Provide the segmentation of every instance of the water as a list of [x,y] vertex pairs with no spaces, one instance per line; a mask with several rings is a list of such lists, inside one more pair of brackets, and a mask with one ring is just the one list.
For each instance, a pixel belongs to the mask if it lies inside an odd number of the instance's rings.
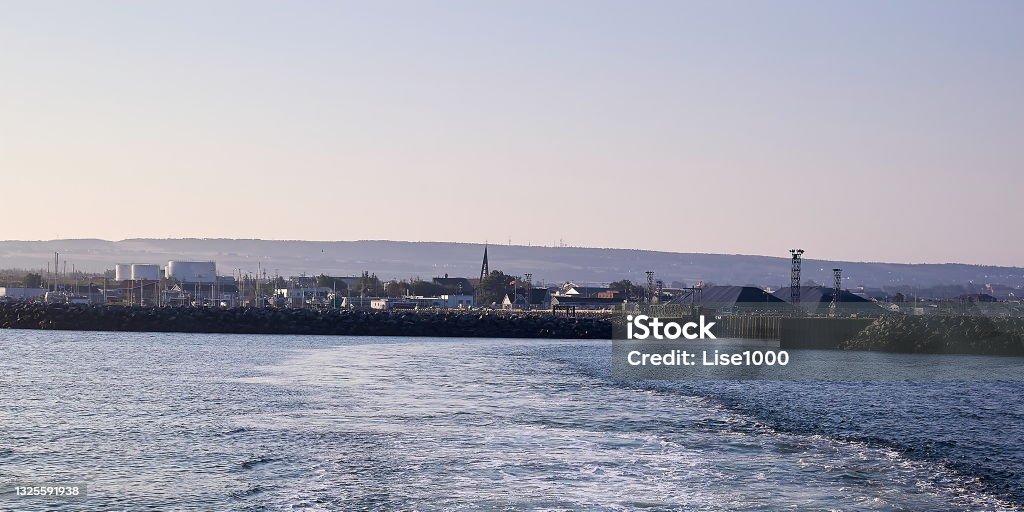
[[[673,382],[625,383],[612,380],[608,366],[610,342],[0,331],[0,380],[4,395],[0,408],[0,510],[348,510],[352,509],[463,510],[499,509],[866,510],[1020,510],[1024,500],[1024,382]],[[11,485],[31,482],[87,483],[87,498],[55,501],[13,496]]]

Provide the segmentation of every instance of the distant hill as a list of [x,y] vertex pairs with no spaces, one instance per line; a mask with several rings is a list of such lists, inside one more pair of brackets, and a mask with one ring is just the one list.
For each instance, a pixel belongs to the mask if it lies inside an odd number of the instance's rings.
[[[223,239],[130,239],[117,242],[93,239],[46,241],[0,241],[0,268],[45,269],[55,250],[61,252],[68,264],[85,271],[112,269],[115,263],[155,263],[166,265],[168,260],[215,260],[220,274],[229,275],[236,269],[254,272],[259,262],[269,274],[279,273],[283,275],[312,274],[354,275],[366,270],[385,278],[453,276],[478,277],[483,245],[444,242],[354,241],[290,241]],[[581,283],[600,283],[623,279],[645,281],[645,271],[652,270],[665,282],[681,281],[691,284],[698,280],[723,284],[752,284],[778,286],[789,284],[789,260],[784,251],[780,257],[666,252],[640,250],[490,245],[490,268],[514,274],[533,273],[535,282],[557,282],[572,280]],[[844,286],[967,284],[998,283],[1016,287],[1024,285],[1024,268],[956,264],[909,264],[832,261],[807,258],[803,265],[804,282],[831,283],[831,267],[844,269]]]

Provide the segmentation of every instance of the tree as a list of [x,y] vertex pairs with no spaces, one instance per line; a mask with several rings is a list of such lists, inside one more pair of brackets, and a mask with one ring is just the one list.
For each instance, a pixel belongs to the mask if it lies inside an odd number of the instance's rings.
[[29,288],[42,288],[42,276],[37,273],[27,273],[24,279],[24,287]]
[[520,278],[516,276],[509,275],[499,270],[494,270],[481,281],[478,292],[478,300],[480,304],[488,304],[501,302],[506,294],[511,292],[516,283]]
[[611,290],[619,293],[621,298],[629,300],[638,300],[644,298],[646,295],[646,290],[643,286],[633,283],[629,280],[622,280],[610,283],[609,288]]
[[361,275],[360,280],[355,289],[355,291],[359,296],[366,297],[381,297],[384,293],[384,288],[383,284],[377,276],[365,270]]
[[336,277],[328,276],[322,273],[316,277],[316,283],[317,287],[330,288],[337,291],[339,295],[345,293],[348,287],[344,280]]
[[393,279],[395,280],[388,281],[384,283],[384,296],[390,298],[398,298],[407,294],[408,284],[403,280]]

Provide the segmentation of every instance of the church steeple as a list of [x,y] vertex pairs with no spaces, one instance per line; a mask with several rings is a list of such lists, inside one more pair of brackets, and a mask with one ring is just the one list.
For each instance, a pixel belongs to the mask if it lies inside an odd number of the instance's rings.
[[485,246],[481,269],[480,278],[481,282],[487,277],[489,273],[488,258],[488,247],[486,243]]
[[480,279],[476,286],[474,296],[474,302],[479,303],[484,280],[489,274],[488,255],[487,251],[488,247],[486,243],[485,245],[480,275]]

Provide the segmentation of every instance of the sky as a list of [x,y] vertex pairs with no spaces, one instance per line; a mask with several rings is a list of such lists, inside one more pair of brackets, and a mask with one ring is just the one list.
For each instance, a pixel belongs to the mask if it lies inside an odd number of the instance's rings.
[[55,2],[5,1],[0,24],[0,190],[6,221],[0,224],[0,239],[216,237],[329,240],[383,239],[585,246],[787,256],[789,248],[802,247],[816,258],[900,262],[960,262],[1024,266],[1020,208],[1024,178],[1024,1],[685,2],[523,1]]

